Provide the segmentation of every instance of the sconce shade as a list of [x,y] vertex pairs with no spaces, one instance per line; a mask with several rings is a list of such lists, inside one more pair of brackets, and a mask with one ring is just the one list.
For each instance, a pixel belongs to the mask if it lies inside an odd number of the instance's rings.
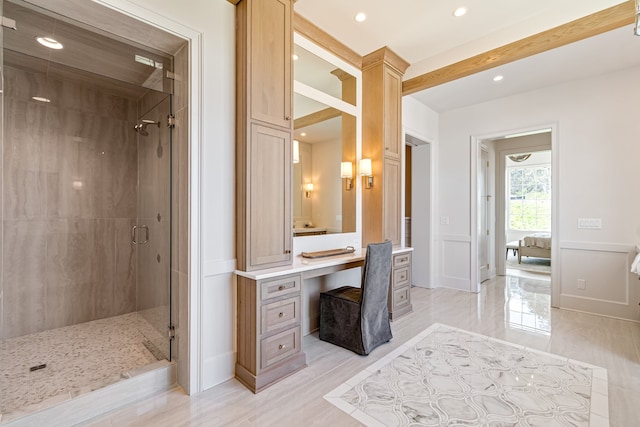
[[366,159],[366,158],[360,160],[360,175],[363,176],[372,176],[372,164],[371,159]]
[[341,178],[353,178],[352,162],[341,162]]
[[304,184],[303,185],[303,189],[305,193],[305,197],[307,198],[311,198],[310,193],[313,192],[314,187],[313,183],[306,183]]
[[299,141],[297,140],[293,140],[293,163],[299,163]]

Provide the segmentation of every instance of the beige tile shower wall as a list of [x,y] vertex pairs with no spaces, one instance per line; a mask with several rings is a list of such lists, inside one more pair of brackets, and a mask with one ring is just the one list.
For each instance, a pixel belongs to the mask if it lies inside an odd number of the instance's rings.
[[[136,135],[132,128],[136,115],[136,101],[72,82],[47,78],[42,74],[5,66],[3,167],[2,222],[4,308],[2,338],[8,338],[129,312],[135,310],[135,255],[130,244],[129,231],[136,216],[136,192],[137,158]],[[50,103],[34,102],[31,97],[38,95],[52,99]]]
[[[171,249],[170,245],[171,185],[171,133],[167,127],[167,117],[170,112],[171,103],[169,95],[149,91],[138,102],[139,120],[149,120],[160,122],[160,126],[150,125],[146,128],[148,135],[140,135],[138,139],[138,224],[147,226],[149,230],[149,242],[137,246],[137,287],[136,310],[155,330],[154,336],[146,336],[168,359],[169,353],[169,341],[167,335],[167,326],[170,322],[169,317],[169,288]],[[144,232],[138,236],[144,239]]]

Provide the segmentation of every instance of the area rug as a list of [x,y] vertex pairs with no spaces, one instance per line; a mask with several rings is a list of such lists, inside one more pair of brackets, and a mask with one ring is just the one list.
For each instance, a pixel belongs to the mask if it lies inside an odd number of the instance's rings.
[[538,273],[542,273],[551,274],[551,260],[547,258],[527,257],[526,256],[521,258],[521,263],[518,263],[517,256],[509,255],[507,258],[506,267],[511,269],[515,269],[525,271]]
[[326,400],[367,426],[609,426],[607,374],[606,369],[440,324],[434,324],[423,332],[324,396]]

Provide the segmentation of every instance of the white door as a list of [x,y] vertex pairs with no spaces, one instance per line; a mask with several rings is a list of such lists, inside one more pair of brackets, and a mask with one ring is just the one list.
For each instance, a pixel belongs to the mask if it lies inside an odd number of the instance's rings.
[[479,168],[478,191],[481,209],[480,214],[480,223],[478,228],[479,238],[479,254],[480,276],[481,283],[489,278],[490,263],[489,261],[490,243],[489,210],[491,199],[488,190],[488,185],[489,155],[487,150],[482,147],[481,154],[481,167]]

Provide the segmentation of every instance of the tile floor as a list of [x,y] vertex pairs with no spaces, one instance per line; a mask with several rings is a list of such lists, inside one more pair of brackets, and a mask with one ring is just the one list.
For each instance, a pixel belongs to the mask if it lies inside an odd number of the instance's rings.
[[629,427],[638,425],[640,402],[640,324],[570,311],[553,309],[549,305],[549,283],[526,278],[502,276],[483,282],[479,295],[447,289],[412,288],[413,312],[391,323],[394,337],[390,343],[380,346],[366,358],[318,340],[316,333],[303,338],[308,367],[256,395],[233,379],[193,396],[188,396],[179,389],[163,393],[97,419],[87,424],[95,427],[118,426],[228,426],[358,426],[362,424],[326,401],[323,396],[351,377],[384,357],[433,324],[440,323],[605,368],[608,374],[608,401],[601,403],[609,414],[611,426]]
[[[156,333],[146,321],[135,312],[124,315],[88,322],[6,340],[0,344],[0,376],[2,383],[0,390],[0,418],[2,423],[28,413],[63,401],[129,377],[131,371],[159,360],[148,348],[154,349],[148,338]],[[31,372],[30,367],[44,364],[45,368]]]

